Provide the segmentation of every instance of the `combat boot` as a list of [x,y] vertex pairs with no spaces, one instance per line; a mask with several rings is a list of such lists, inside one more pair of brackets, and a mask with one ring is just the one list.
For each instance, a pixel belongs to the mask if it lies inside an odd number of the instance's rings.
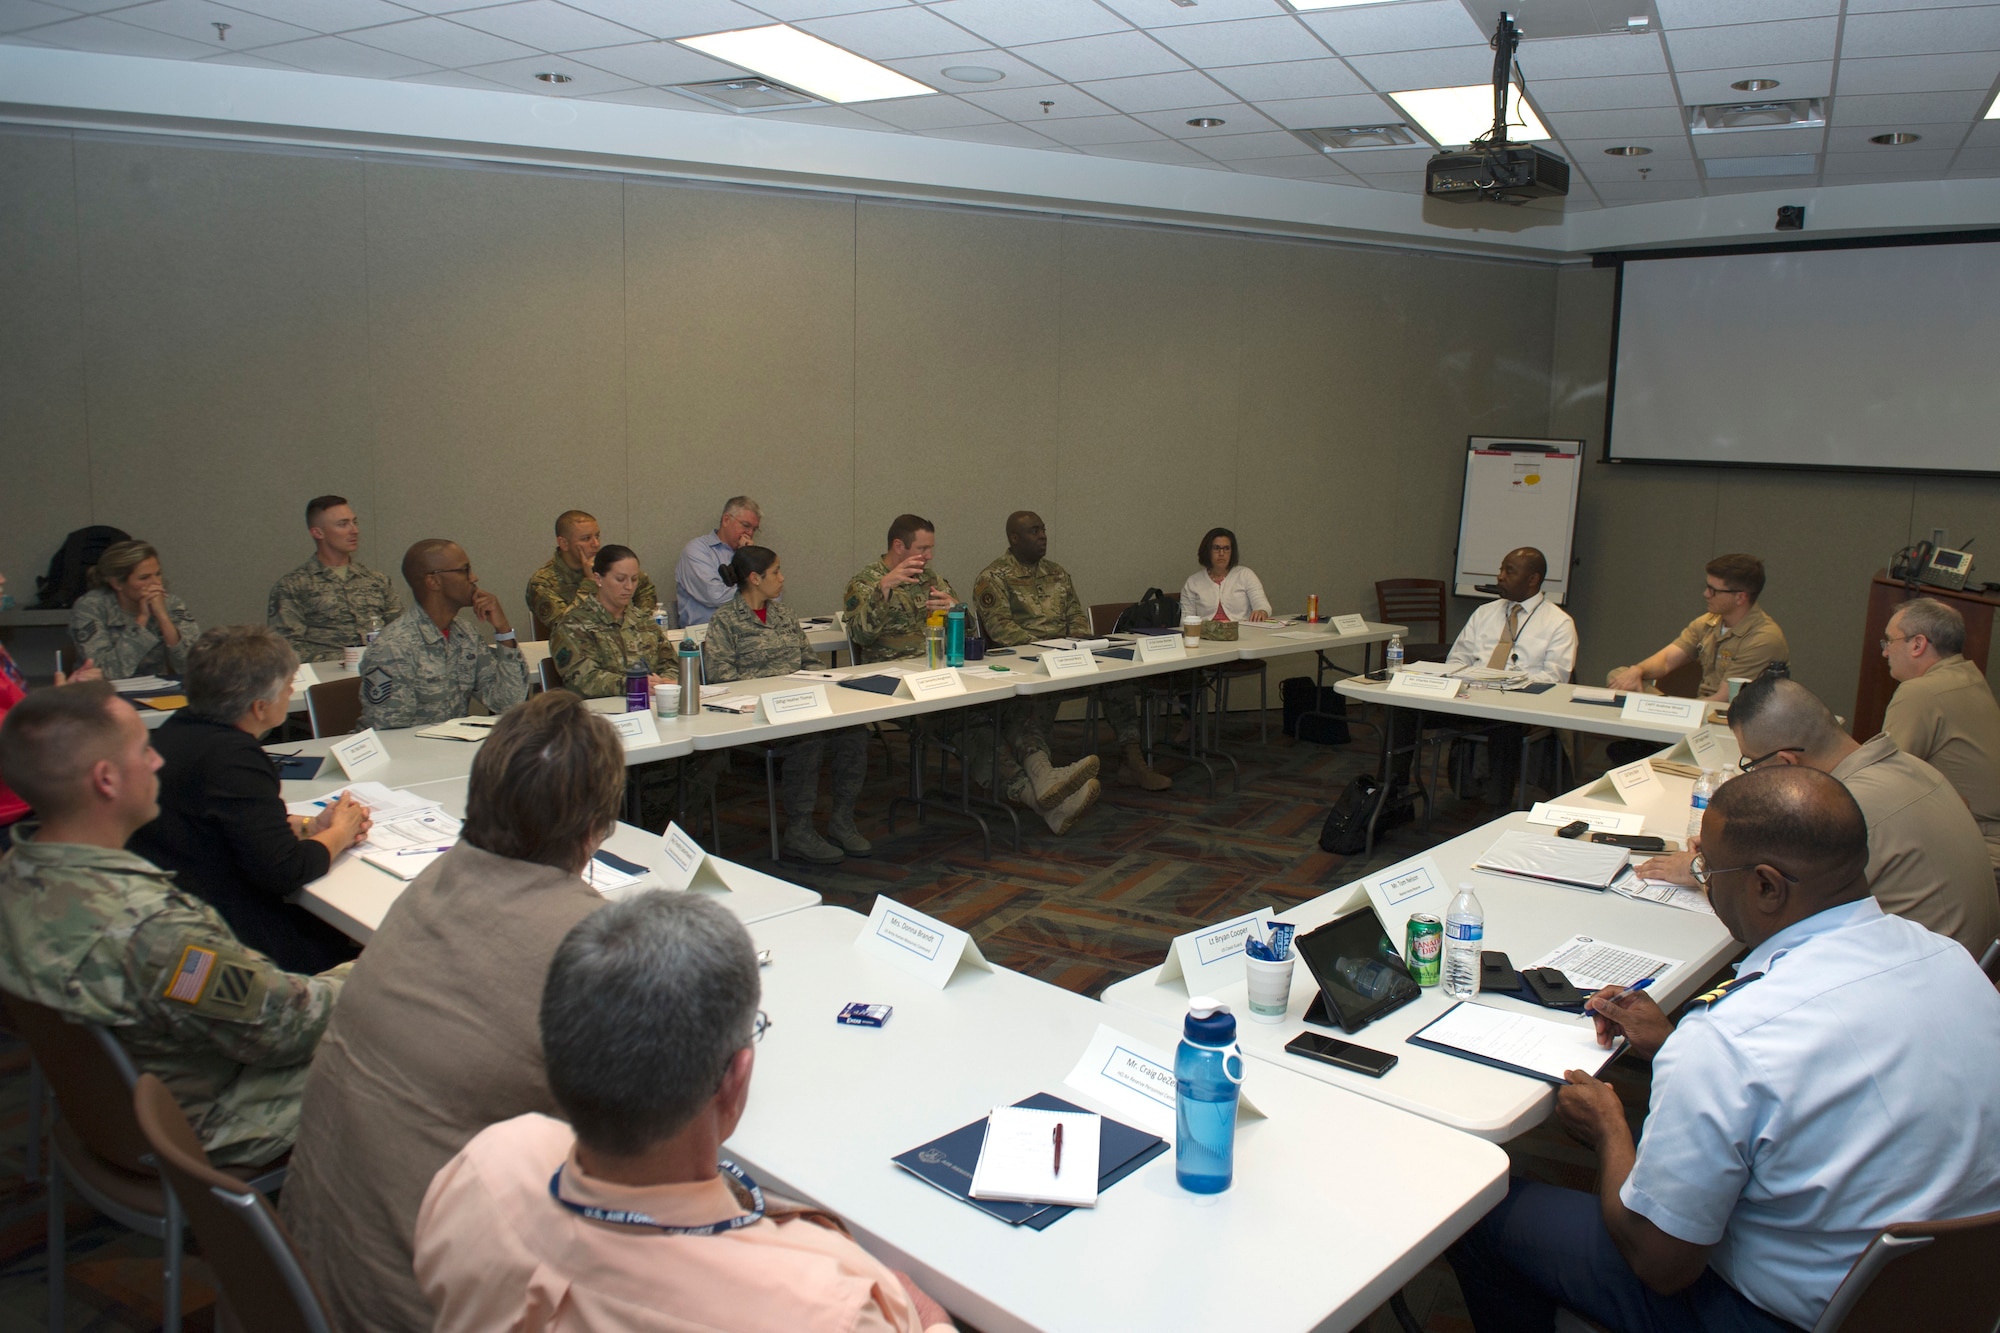
[[1117,780],[1126,785],[1136,786],[1149,791],[1161,791],[1172,787],[1171,779],[1153,769],[1147,762],[1141,746],[1137,742],[1127,744],[1124,749],[1124,760],[1116,776]]
[[1025,756],[1022,765],[1030,781],[1035,805],[1042,808],[1052,807],[1062,802],[1086,782],[1095,778],[1099,770],[1099,761],[1095,753],[1061,769],[1052,768],[1046,753],[1035,752]]
[[1097,801],[1101,793],[1101,784],[1092,777],[1066,799],[1057,804],[1045,807],[1040,812],[1051,832],[1059,836],[1066,834]]

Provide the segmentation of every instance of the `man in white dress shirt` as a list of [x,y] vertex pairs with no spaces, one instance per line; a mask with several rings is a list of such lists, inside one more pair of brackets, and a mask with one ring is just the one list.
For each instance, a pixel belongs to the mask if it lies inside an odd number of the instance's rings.
[[[1452,668],[1483,667],[1522,673],[1535,683],[1563,683],[1569,680],[1575,664],[1578,638],[1573,619],[1541,590],[1548,566],[1544,554],[1535,548],[1522,547],[1506,554],[1496,584],[1500,596],[1474,612],[1454,642],[1446,661]],[[1515,724],[1498,724],[1487,729],[1489,760],[1488,796],[1496,801],[1505,799],[1518,780],[1523,728]]]

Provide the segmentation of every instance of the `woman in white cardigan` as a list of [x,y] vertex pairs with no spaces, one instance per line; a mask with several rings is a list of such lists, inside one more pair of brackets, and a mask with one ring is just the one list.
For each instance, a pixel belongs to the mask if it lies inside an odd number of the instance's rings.
[[1258,578],[1250,569],[1239,565],[1240,550],[1233,531],[1219,527],[1210,529],[1198,546],[1198,558],[1203,568],[1188,578],[1181,591],[1180,602],[1183,616],[1195,616],[1205,620],[1262,621],[1268,619],[1271,605]]

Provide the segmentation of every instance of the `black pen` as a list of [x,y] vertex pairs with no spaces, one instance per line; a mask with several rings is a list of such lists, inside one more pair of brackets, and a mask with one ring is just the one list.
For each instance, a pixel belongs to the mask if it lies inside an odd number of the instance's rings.
[[1058,1121],[1052,1132],[1053,1154],[1053,1175],[1060,1176],[1063,1136],[1063,1125]]

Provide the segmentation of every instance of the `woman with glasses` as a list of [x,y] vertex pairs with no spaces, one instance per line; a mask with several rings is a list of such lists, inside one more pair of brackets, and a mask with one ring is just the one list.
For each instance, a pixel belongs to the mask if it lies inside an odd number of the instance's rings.
[[1206,620],[1263,621],[1269,618],[1272,606],[1256,573],[1240,563],[1241,553],[1235,534],[1225,527],[1210,528],[1197,547],[1197,558],[1201,568],[1187,578],[1180,593],[1182,615]]

